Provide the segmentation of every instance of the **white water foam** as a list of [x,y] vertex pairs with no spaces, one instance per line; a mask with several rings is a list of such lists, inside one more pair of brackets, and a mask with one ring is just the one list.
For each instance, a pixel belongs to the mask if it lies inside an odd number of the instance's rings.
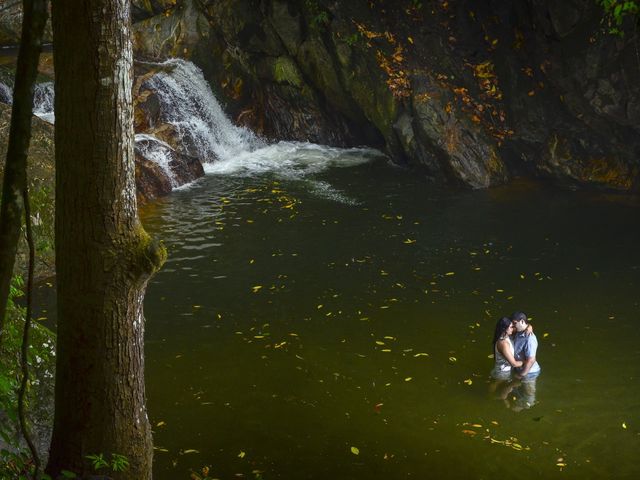
[[145,134],[135,134],[135,147],[139,154],[148,160],[157,164],[165,173],[169,179],[173,188],[179,186],[174,173],[170,167],[170,163],[172,159],[172,154],[173,150],[170,145],[153,136]]
[[170,59],[158,65],[163,69],[146,81],[146,86],[158,95],[161,105],[161,114],[162,120],[174,126],[183,142],[185,153],[199,158],[204,163],[232,158],[244,152],[262,147],[266,144],[248,129],[236,126],[227,118],[205,79],[200,69],[191,63],[180,59]]
[[33,114],[50,123],[55,124],[54,101],[54,82],[45,82],[36,84],[34,90]]
[[0,83],[0,102],[5,103],[10,105],[12,104],[13,96],[13,92],[11,88],[7,85],[1,82]]
[[[270,145],[246,128],[235,126],[225,114],[199,68],[189,62],[179,59],[171,59],[157,65],[161,70],[146,81],[145,86],[156,93],[160,102],[160,120],[174,126],[182,143],[177,148],[184,153],[199,158],[207,174],[238,176],[254,176],[268,173],[280,179],[308,182],[308,190],[320,197],[348,204],[357,203],[326,182],[316,180],[311,177],[330,168],[356,166],[382,156],[380,151],[364,148],[335,148],[304,142],[280,142]],[[158,164],[164,160],[158,158]]]

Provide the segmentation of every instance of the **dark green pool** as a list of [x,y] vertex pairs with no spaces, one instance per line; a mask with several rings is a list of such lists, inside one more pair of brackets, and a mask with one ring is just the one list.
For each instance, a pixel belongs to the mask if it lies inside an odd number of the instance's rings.
[[[171,258],[149,287],[146,299],[148,404],[156,446],[154,479],[181,479],[207,465],[212,478],[314,479],[537,478],[635,478],[640,472],[637,456],[640,448],[640,205],[600,195],[561,192],[523,183],[493,190],[453,192],[441,189],[412,172],[390,166],[382,159],[344,164],[338,159],[328,168],[237,170],[210,173],[198,184],[144,209],[145,227],[166,241]],[[502,400],[490,391],[491,339],[496,317],[520,309],[530,314],[540,343],[538,358],[543,370],[537,384],[536,403],[527,409],[516,389]]]

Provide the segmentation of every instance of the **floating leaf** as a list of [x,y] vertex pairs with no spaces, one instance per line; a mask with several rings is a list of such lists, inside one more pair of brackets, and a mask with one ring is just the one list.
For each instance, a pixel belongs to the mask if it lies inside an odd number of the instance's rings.
[[359,455],[360,452],[358,448],[354,446],[351,446],[350,450],[352,454],[357,455]]
[[446,275],[444,276],[451,276],[455,275],[455,272],[448,272],[444,274]]
[[448,358],[449,362],[452,363],[453,363],[457,362],[457,358],[452,356]]
[[625,429],[627,429],[627,426],[625,422],[622,423],[622,428]]
[[414,239],[407,239],[402,243],[408,244],[412,244],[416,243],[416,240]]
[[161,421],[157,423],[156,426],[157,427],[163,426],[167,424],[166,423],[165,421]]
[[407,377],[404,379],[406,383],[407,382],[408,382],[412,380],[412,377]]
[[238,453],[238,458],[244,458],[246,454],[244,451],[240,451],[239,455]]
[[427,353],[421,353],[423,352],[415,354],[414,353],[414,357],[418,357],[427,356],[428,358],[429,354]]
[[467,379],[466,380],[465,378],[464,383],[468,385],[472,385],[473,381],[469,378]]
[[183,451],[183,454],[200,453],[198,450],[192,449],[188,449]]
[[253,286],[252,289],[253,293],[257,293],[259,290],[263,288],[263,286],[259,285],[255,285],[257,286]]

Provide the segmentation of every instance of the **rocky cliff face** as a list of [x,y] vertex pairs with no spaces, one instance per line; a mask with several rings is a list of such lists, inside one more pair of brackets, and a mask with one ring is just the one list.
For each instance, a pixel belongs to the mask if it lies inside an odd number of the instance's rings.
[[271,138],[307,140],[335,145],[365,144],[384,148],[396,162],[423,168],[433,176],[477,188],[503,183],[517,175],[548,177],[570,186],[586,185],[624,191],[640,189],[640,61],[637,36],[615,37],[601,31],[602,9],[592,0],[539,0],[474,2],[469,0],[419,2],[408,0],[393,1],[251,0],[181,0],[163,2],[137,2],[137,52],[144,57],[186,56],[199,65],[236,120]]
[[[305,140],[337,146],[369,145],[386,150],[396,162],[425,170],[430,176],[479,189],[506,182],[515,176],[545,177],[569,187],[583,186],[637,192],[640,186],[640,41],[631,24],[624,38],[604,33],[601,23],[603,12],[594,0],[490,0],[482,3],[471,0],[351,0],[347,2],[320,0],[132,0],[137,58],[158,60],[177,56],[193,60],[204,72],[213,89],[235,121],[271,139]],[[0,30],[15,35],[0,14]]]

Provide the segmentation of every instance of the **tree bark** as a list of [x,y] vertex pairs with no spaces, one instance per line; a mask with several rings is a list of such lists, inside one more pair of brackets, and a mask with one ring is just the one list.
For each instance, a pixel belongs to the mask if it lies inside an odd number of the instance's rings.
[[48,15],[47,8],[47,0],[28,0],[23,3],[23,15],[21,40],[18,57],[13,98],[11,123],[4,174],[2,197],[2,204],[0,212],[0,346],[2,341],[9,289],[14,267],[24,208],[23,198],[27,183],[26,165],[31,133],[31,128],[33,97],[43,33]]
[[131,464],[127,472],[108,474],[116,479],[151,480],[152,440],[145,402],[143,339],[144,333],[143,300],[148,279],[164,262],[166,251],[147,236],[138,220],[134,176],[132,84],[133,80],[130,11],[129,0],[65,0],[54,2],[52,12],[54,40],[56,143],[56,241],[58,336],[54,429],[47,472],[55,478],[63,468],[84,476],[95,474],[86,455],[103,454],[108,461],[112,453],[125,455]]

